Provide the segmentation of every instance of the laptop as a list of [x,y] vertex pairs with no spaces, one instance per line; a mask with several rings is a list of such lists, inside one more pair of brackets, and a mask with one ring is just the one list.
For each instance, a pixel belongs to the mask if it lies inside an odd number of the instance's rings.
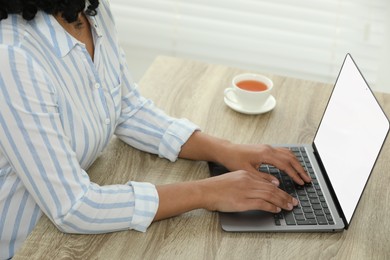
[[[291,211],[285,211],[275,214],[258,210],[232,213],[219,213],[220,221],[223,230],[235,232],[333,232],[342,231],[348,228],[378,156],[389,131],[389,121],[355,63],[350,54],[347,54],[335,84],[312,144],[286,145],[280,145],[290,148],[299,160],[312,179],[311,183],[301,186],[293,182],[290,177],[271,165],[261,165],[259,170],[273,175],[279,179],[281,188],[299,200],[299,205]],[[209,168],[212,176],[228,172],[223,166],[209,162]]]

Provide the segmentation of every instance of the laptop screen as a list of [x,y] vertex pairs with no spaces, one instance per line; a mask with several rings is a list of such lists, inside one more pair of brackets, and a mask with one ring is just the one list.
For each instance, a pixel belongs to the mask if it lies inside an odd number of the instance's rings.
[[352,217],[387,134],[389,129],[389,122],[360,72],[349,54],[348,54],[345,60],[337,80],[325,112],[314,139],[314,143],[339,202],[345,216],[347,222],[349,223]]

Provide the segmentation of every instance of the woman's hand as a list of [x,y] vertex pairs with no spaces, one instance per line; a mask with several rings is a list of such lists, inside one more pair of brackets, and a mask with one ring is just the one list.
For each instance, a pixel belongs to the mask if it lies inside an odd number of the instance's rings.
[[261,210],[276,213],[280,212],[281,209],[288,210],[292,210],[294,206],[298,206],[298,201],[285,192],[281,190],[262,176],[259,172],[254,173],[247,171],[242,170],[228,173],[207,179],[203,181],[204,189],[204,194],[207,198],[206,209],[214,211],[229,212],[238,212],[250,210]]
[[203,160],[217,162],[223,165],[231,171],[244,170],[262,175],[263,178],[278,185],[278,180],[274,177],[268,174],[263,173],[259,173],[258,168],[263,164],[269,164],[274,166],[288,174],[295,182],[301,185],[305,182],[310,182],[311,180],[308,174],[305,172],[300,163],[289,149],[260,144],[256,144],[252,145],[248,144],[233,144],[229,141],[210,136],[197,130],[183,146],[181,151],[178,157],[196,160]]
[[[310,182],[311,179],[293,153],[289,149],[280,147],[274,147],[267,145],[243,145],[227,143],[225,147],[224,155],[221,159],[221,163],[227,168],[232,171],[239,170],[247,170],[247,171],[259,174],[258,168],[263,164],[269,164],[276,167],[290,176],[298,184],[302,185],[306,182]],[[273,177],[268,174],[263,174],[263,178],[267,179],[277,184],[278,180],[274,177]]]
[[298,201],[285,192],[281,190],[275,185],[271,183],[260,174],[247,171],[241,170],[214,177],[196,181],[156,186],[159,196],[159,207],[154,220],[159,220],[180,214],[195,209],[202,208],[213,211],[230,212],[238,212],[250,210],[261,210],[276,213],[281,211],[281,209],[292,210],[294,206],[298,205]]

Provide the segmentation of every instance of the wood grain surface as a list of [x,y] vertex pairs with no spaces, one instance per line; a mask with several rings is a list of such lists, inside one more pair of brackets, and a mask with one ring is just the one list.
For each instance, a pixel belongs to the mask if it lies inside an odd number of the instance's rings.
[[[197,210],[166,220],[153,223],[146,233],[127,231],[98,235],[77,235],[60,233],[44,215],[14,259],[390,259],[390,189],[388,185],[390,181],[390,145],[387,139],[348,231],[338,233],[229,233],[221,230],[217,213],[203,210]],[[274,81],[273,94],[277,101],[275,109],[268,113],[259,115],[246,115],[235,112],[225,105],[223,99],[223,89],[230,86],[231,79],[244,70],[193,61],[161,56],[157,58],[139,83],[142,94],[151,99],[171,116],[187,118],[199,125],[204,132],[228,139],[240,143],[311,143],[332,89],[332,85],[287,77],[265,74]],[[133,149],[114,137],[109,146],[88,171],[92,181],[101,185],[121,183],[125,183],[129,180],[146,181],[156,184],[168,183],[207,178],[209,175],[206,163],[179,159],[176,163]],[[390,94],[375,93],[387,114],[390,115]]]

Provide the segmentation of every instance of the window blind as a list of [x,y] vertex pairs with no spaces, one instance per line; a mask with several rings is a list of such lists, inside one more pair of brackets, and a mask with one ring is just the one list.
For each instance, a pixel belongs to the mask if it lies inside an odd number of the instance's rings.
[[115,15],[120,39],[127,53],[130,67],[140,71],[140,67],[146,68],[156,55],[162,54],[189,58],[262,72],[332,83],[334,82],[346,53],[351,53],[372,87],[377,90],[390,92],[389,80],[383,66],[390,65],[389,39],[390,27],[388,16],[390,3],[386,0],[215,0],[194,0],[190,1],[172,0],[110,0],[111,6]]

